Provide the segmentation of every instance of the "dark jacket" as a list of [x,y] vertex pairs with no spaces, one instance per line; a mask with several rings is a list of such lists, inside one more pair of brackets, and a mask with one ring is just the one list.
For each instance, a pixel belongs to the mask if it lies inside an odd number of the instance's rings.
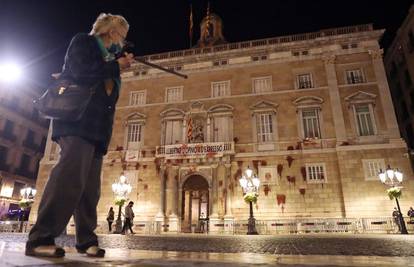
[[106,154],[109,143],[111,138],[115,106],[119,96],[119,88],[115,87],[110,96],[107,95],[104,85],[104,80],[114,78],[120,78],[120,72],[119,66],[116,60],[106,62],[103,57],[96,38],[87,34],[80,33],[73,38],[66,53],[62,74],[62,78],[74,80],[73,81],[78,84],[91,86],[99,84],[81,120],[75,122],[57,121],[53,121],[52,140],[56,141],[60,136],[78,136],[87,140],[96,145],[97,152],[103,155]]

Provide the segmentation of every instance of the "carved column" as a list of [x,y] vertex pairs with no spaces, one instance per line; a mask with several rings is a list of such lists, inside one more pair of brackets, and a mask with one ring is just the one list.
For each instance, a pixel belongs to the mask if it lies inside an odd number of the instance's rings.
[[211,165],[212,170],[212,174],[211,193],[211,210],[210,217],[218,217],[218,197],[217,180],[218,168],[218,164],[215,164]]
[[187,141],[187,120],[185,119],[183,119],[182,130],[182,143],[187,143],[188,139]]
[[231,199],[232,195],[230,188],[231,180],[231,164],[226,162],[225,167],[225,175],[224,180],[226,196],[225,201],[225,208],[224,225],[224,229],[225,233],[229,234],[233,234],[233,229],[234,217],[232,214],[232,197]]
[[211,212],[209,218],[209,232],[212,233],[217,233],[220,229],[218,225],[222,221],[219,219],[218,212],[218,188],[217,186],[218,164],[213,164],[212,166],[211,164],[212,172],[211,195],[211,202],[210,200],[211,206]]
[[212,142],[213,140],[213,138],[211,136],[211,117],[209,117],[211,116],[207,117],[206,128],[206,141],[208,142]]
[[177,189],[177,169],[179,169],[175,166],[168,166],[168,172],[166,184],[166,197],[167,203],[166,203],[168,219],[169,228],[168,232],[178,232],[179,230],[177,211],[177,206],[178,208],[177,202],[178,198]]
[[338,83],[336,74],[335,65],[335,55],[326,55],[322,58],[325,65],[325,69],[327,77],[331,107],[334,123],[337,145],[339,145],[343,142],[347,140],[346,135],[346,131],[341,101],[339,93]]
[[398,139],[401,137],[400,135],[397,121],[391,96],[384,67],[383,58],[382,60],[383,50],[381,49],[374,50],[369,50],[369,54],[371,55],[374,70],[377,82],[379,93],[380,98],[382,105],[384,116],[385,121],[388,132],[388,134],[391,139]]
[[155,217],[156,225],[155,229],[156,233],[160,233],[162,230],[163,226],[165,223],[165,192],[166,188],[165,173],[165,169],[166,169],[164,165],[163,164],[160,168],[159,174],[160,182],[160,197],[159,210]]

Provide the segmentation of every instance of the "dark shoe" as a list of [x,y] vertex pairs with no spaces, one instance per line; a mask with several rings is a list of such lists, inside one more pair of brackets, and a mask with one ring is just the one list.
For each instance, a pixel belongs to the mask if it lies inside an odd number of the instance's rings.
[[39,246],[32,248],[26,248],[25,253],[26,256],[43,257],[61,258],[65,256],[65,251],[63,248],[55,246],[56,245],[46,245],[44,246]]
[[90,257],[104,257],[105,255],[105,250],[100,248],[97,246],[92,246],[85,250],[81,249],[77,249],[78,252],[82,254],[85,254]]

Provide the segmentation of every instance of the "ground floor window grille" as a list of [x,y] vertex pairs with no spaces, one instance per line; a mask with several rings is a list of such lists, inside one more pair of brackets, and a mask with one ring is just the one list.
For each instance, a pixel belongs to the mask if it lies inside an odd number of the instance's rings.
[[384,159],[365,159],[367,160],[362,160],[365,177],[365,180],[373,180],[377,181],[378,179],[378,175],[380,172],[385,170],[385,163]]
[[307,182],[310,183],[326,183],[326,179],[325,164],[323,163],[318,163],[316,164],[306,164],[306,172]]

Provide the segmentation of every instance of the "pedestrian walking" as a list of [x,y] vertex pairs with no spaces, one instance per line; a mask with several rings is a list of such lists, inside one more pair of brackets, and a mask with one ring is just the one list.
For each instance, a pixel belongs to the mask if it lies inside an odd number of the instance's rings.
[[114,212],[113,207],[110,207],[106,220],[107,220],[108,224],[109,233],[113,232],[112,231],[112,224],[114,220],[114,214],[115,216]]
[[102,13],[98,16],[89,34],[83,33],[76,34],[71,41],[66,53],[62,72],[58,79],[64,81],[68,81],[72,84],[95,89],[92,97],[80,119],[73,121],[52,120],[52,140],[58,143],[60,147],[60,158],[52,170],[45,186],[39,206],[37,219],[29,234],[25,254],[30,256],[61,257],[65,256],[65,250],[55,245],[55,238],[62,233],[69,221],[70,217],[74,215],[76,230],[76,248],[78,252],[93,257],[101,257],[105,256],[105,250],[99,247],[97,235],[93,232],[97,225],[97,205],[100,195],[102,158],[107,152],[108,145],[111,137],[116,103],[118,99],[120,86],[120,71],[129,67],[133,61],[133,55],[126,53],[116,60],[115,53],[121,50],[130,26],[123,16]]
[[398,208],[394,208],[394,211],[392,212],[392,216],[396,225],[398,226],[398,231],[401,232],[401,228],[400,213],[397,209]]
[[200,231],[201,233],[205,233],[206,229],[205,230],[206,226],[206,222],[207,218],[205,214],[203,213],[205,212],[201,212],[199,220],[200,222]]
[[414,211],[413,207],[410,207],[407,213],[408,217],[409,215],[410,221],[412,224],[414,221]]
[[132,229],[134,216],[135,216],[132,208],[134,204],[131,200],[125,208],[124,218],[125,217],[123,228],[121,234],[125,235],[129,228],[131,234],[135,234]]

